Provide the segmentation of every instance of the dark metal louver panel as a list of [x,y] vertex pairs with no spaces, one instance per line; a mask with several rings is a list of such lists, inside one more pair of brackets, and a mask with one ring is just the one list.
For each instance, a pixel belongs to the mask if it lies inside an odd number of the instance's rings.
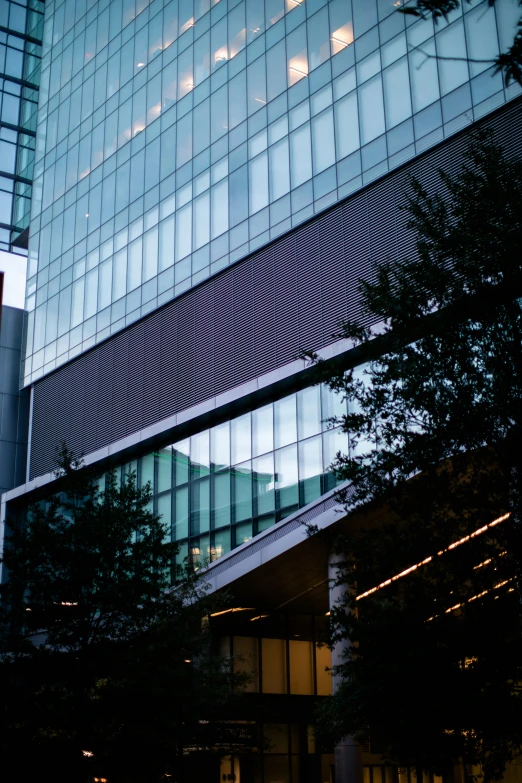
[[[467,131],[428,152],[292,232],[181,296],[35,384],[31,460],[32,478],[53,469],[56,444],[62,439],[77,452],[91,452],[142,428],[272,370],[296,358],[301,347],[318,348],[332,341],[340,319],[361,317],[358,279],[372,277],[376,264],[389,257],[404,257],[414,252],[414,236],[406,229],[407,216],[397,208],[404,200],[409,175],[414,174],[432,191],[439,187],[437,169],[454,172],[460,166],[468,135]],[[522,153],[522,112],[519,100],[486,120],[509,153]]]

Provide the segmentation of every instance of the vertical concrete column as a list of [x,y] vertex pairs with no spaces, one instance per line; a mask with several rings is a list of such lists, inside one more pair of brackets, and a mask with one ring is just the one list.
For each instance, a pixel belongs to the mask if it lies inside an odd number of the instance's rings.
[[[335,748],[334,752],[335,758],[335,783],[362,783],[363,779],[362,754],[362,747],[351,737],[345,737]],[[330,610],[342,603],[346,597],[349,587],[345,584],[337,585],[336,581],[339,572],[340,564],[343,560],[343,555],[332,551],[329,556],[328,565],[329,591],[329,602]],[[343,661],[344,653],[350,649],[351,644],[349,639],[344,639],[336,644],[332,651],[332,662],[333,666]],[[340,683],[340,677],[333,675],[332,679],[333,691],[335,693]]]

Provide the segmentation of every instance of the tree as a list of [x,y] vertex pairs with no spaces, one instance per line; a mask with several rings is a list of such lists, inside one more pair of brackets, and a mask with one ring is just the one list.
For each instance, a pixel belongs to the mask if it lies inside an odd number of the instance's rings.
[[130,473],[120,482],[111,470],[101,480],[63,447],[60,454],[56,494],[32,506],[23,525],[14,525],[2,560],[10,573],[2,589],[2,735],[3,763],[13,760],[13,768],[24,767],[29,780],[29,756],[34,760],[33,773],[45,769],[59,780],[86,780],[85,764],[114,781],[157,780],[165,771],[182,781],[184,756],[190,748],[227,747],[220,724],[236,704],[245,676],[233,673],[227,663],[212,654],[202,620],[214,605],[199,577],[189,569],[174,571],[175,544],[168,542],[166,527],[151,509],[151,488],[137,486],[136,475]]
[[[505,52],[501,52],[492,62],[496,67],[496,72],[502,72],[506,85],[513,81],[522,85],[522,14],[517,25],[517,30],[514,37],[513,43]],[[459,8],[463,4],[458,0],[419,0],[402,8],[398,8],[399,12],[425,19],[432,17],[436,23],[442,18],[447,21],[451,12]],[[493,7],[495,0],[488,0],[488,5]],[[517,0],[518,4],[522,7],[522,0]],[[474,0],[466,0],[469,5]]]
[[508,762],[522,752],[522,639],[521,628],[522,528],[522,306],[522,160],[508,160],[489,132],[476,131],[458,175],[441,174],[439,191],[431,196],[415,178],[405,207],[410,227],[416,234],[417,257],[391,261],[378,268],[372,281],[362,282],[363,315],[370,327],[344,322],[340,336],[352,339],[362,365],[354,369],[343,360],[317,363],[317,378],[346,395],[349,413],[339,422],[349,435],[350,454],[338,454],[335,468],[347,485],[339,492],[352,521],[352,533],[337,544],[345,554],[338,580],[347,588],[346,601],[332,612],[332,642],[352,642],[339,668],[343,684],[320,712],[321,731],[336,740],[349,734],[371,742],[397,763],[440,773],[458,764],[481,765],[486,779],[500,779]]

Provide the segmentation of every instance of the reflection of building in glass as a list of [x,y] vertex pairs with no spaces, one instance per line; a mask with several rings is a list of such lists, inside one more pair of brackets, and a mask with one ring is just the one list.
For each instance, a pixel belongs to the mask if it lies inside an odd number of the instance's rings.
[[[213,588],[231,587],[240,607],[255,607],[255,612],[214,618],[216,634],[231,649],[240,642],[258,663],[260,695],[302,700],[264,730],[276,749],[249,760],[229,758],[206,779],[296,783],[308,769],[310,783],[331,781],[331,755],[316,753],[311,731],[313,698],[325,691],[324,648],[317,647],[329,602],[326,580],[328,553],[303,540],[303,520],[336,525],[332,460],[348,448],[348,438],[326,421],[347,411],[342,400],[311,383],[299,350],[310,347],[329,359],[352,349],[336,337],[341,318],[362,320],[358,279],[371,275],[377,262],[413,253],[413,241],[399,208],[411,173],[433,189],[435,170],[458,168],[470,126],[487,123],[514,154],[522,150],[519,86],[505,86],[490,61],[511,44],[520,12],[518,0],[464,3],[439,24],[400,14],[393,0],[55,0],[45,3],[43,32],[36,21],[42,9],[9,1],[6,20],[0,21],[1,142],[10,170],[0,181],[0,215],[15,214],[0,229],[2,242],[9,243],[14,225],[24,245],[31,184],[34,180],[28,250],[27,343],[22,375],[32,405],[27,482],[3,495],[2,515],[26,506],[36,492],[52,491],[55,446],[61,440],[103,469],[135,470],[140,483],[152,482],[154,508],[169,526],[181,554],[208,568]],[[399,773],[383,766],[377,756],[364,756],[368,783],[391,783]],[[40,53],[41,73],[37,119],[34,110]],[[401,783],[414,783],[412,771],[402,774]]]

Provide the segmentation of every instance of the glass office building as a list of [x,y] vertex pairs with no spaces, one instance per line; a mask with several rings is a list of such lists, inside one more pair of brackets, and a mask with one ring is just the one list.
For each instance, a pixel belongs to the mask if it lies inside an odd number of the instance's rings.
[[31,203],[36,127],[44,4],[41,0],[4,0],[0,5],[0,250],[26,253]]
[[50,0],[45,6],[27,292],[28,326],[24,382],[32,382],[303,222],[502,105],[520,92],[518,85],[506,87],[490,61],[511,43],[520,9],[517,0],[469,2],[438,24],[397,13],[398,3],[391,0],[101,0]]

